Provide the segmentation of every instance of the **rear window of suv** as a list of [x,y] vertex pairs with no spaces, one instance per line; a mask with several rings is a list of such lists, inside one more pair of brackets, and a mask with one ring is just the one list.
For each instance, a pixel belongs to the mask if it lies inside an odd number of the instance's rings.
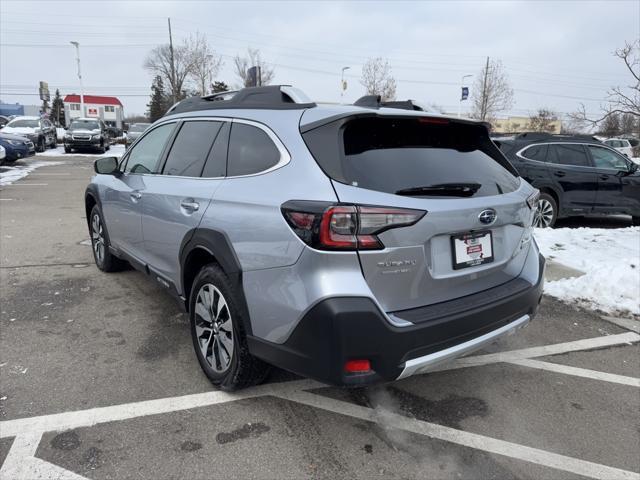
[[510,192],[518,188],[517,173],[491,141],[484,126],[441,119],[430,119],[422,117],[401,118],[366,117],[338,121],[316,128],[303,134],[306,143],[319,165],[331,179],[350,185],[387,193],[395,193],[410,189],[455,184],[480,184],[473,197],[493,195]]

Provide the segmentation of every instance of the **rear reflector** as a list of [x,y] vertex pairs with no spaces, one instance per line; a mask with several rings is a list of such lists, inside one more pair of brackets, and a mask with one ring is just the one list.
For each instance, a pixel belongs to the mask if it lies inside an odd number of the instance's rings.
[[366,359],[362,359],[358,360],[351,360],[346,362],[343,370],[347,373],[363,373],[371,371],[370,361]]

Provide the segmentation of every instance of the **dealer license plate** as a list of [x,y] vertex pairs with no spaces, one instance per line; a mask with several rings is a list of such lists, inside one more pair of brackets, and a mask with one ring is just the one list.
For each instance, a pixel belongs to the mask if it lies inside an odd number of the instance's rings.
[[453,269],[456,270],[492,262],[494,260],[493,249],[492,235],[491,231],[478,231],[452,236],[451,241],[453,257]]

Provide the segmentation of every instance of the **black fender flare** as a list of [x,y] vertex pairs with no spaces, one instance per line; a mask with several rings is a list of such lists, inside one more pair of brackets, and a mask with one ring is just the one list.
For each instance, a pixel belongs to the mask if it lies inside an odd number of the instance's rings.
[[185,298],[185,307],[188,312],[190,300],[185,283],[185,266],[190,253],[198,249],[204,250],[215,259],[229,279],[237,294],[242,315],[244,328],[247,335],[252,335],[251,321],[242,283],[242,272],[241,265],[229,238],[224,232],[207,228],[196,228],[191,230],[184,236],[180,249],[180,267],[181,289],[182,293]]

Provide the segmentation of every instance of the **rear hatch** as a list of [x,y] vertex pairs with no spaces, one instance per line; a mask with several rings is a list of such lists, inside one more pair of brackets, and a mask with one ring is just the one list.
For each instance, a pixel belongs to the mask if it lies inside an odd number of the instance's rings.
[[438,303],[483,291],[507,282],[519,275],[523,267],[531,231],[532,211],[526,200],[534,190],[518,177],[514,169],[489,139],[486,127],[481,123],[435,117],[371,114],[342,118],[302,133],[306,143],[319,165],[331,179],[340,203],[420,210],[428,212],[415,224],[386,230],[377,235],[384,249],[358,251],[363,274],[370,288],[385,311],[392,312]]

